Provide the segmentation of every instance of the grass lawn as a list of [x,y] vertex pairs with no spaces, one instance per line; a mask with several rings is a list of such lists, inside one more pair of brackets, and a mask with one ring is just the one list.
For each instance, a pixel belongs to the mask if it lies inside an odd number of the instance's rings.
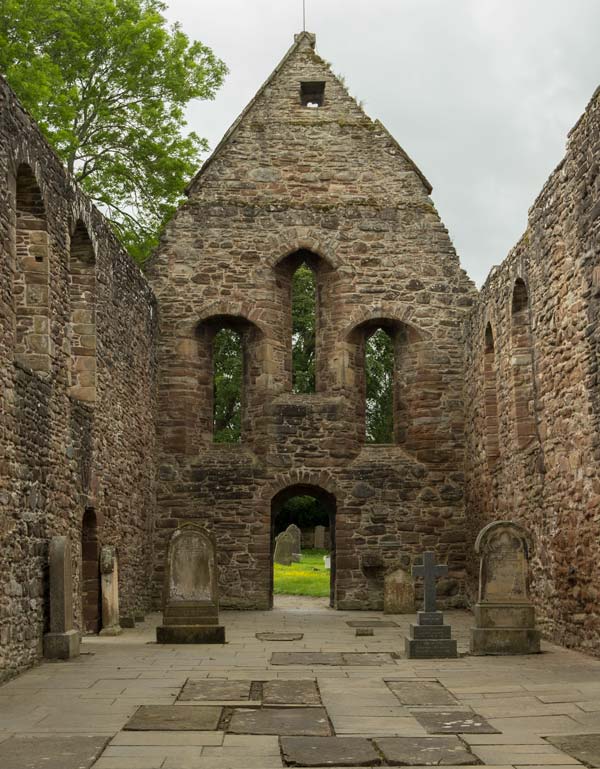
[[330,571],[325,569],[323,556],[329,554],[328,550],[313,549],[302,551],[302,558],[300,562],[285,566],[274,563],[274,593],[279,594],[327,597],[330,593]]

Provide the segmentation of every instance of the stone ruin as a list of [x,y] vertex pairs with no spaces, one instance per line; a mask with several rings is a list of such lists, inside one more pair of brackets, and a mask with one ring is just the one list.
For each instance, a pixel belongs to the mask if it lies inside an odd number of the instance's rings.
[[[272,605],[273,520],[281,497],[309,493],[323,501],[331,522],[332,606],[341,609],[384,609],[385,576],[429,549],[449,570],[441,606],[476,603],[480,568],[473,546],[479,532],[497,518],[513,521],[531,532],[529,597],[546,637],[597,654],[599,516],[600,389],[596,362],[600,353],[599,179],[600,92],[596,92],[568,138],[567,152],[530,209],[526,232],[502,264],[494,269],[479,292],[466,275],[431,199],[430,182],[380,122],[369,119],[315,49],[315,36],[303,32],[198,173],[143,274],[115,239],[107,222],[75,185],[5,81],[0,79],[0,457],[0,571],[1,575],[0,679],[33,665],[40,655],[42,629],[52,621],[46,581],[49,541],[66,535],[73,547],[73,628],[82,634],[103,629],[101,548],[119,546],[118,595],[121,627],[160,607],[170,540],[184,521],[198,520],[218,545],[213,567],[222,606],[264,610]],[[213,443],[213,338],[223,327],[236,331],[244,354],[241,442],[236,446]],[[374,446],[365,440],[365,344],[381,328],[394,347],[393,442]],[[316,284],[316,392],[302,395],[292,392],[291,283],[300,264],[308,265]],[[304,85],[317,85],[315,108],[307,109],[302,97]]]

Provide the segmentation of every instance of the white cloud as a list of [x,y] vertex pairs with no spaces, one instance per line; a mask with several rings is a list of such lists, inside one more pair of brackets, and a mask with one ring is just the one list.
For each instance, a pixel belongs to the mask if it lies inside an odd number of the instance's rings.
[[[317,33],[317,50],[346,80],[352,94],[364,102],[370,116],[381,119],[433,184],[433,199],[452,236],[464,268],[480,284],[493,264],[499,264],[525,228],[527,212],[548,176],[563,155],[567,131],[575,123],[600,80],[600,3],[595,0],[370,0],[307,0],[307,28]],[[301,27],[302,0],[222,0],[210,7],[190,0],[170,0],[167,18],[180,21],[187,35],[208,44],[230,66],[230,76],[214,102],[198,102],[189,108],[189,126],[215,144],[273,69]]]

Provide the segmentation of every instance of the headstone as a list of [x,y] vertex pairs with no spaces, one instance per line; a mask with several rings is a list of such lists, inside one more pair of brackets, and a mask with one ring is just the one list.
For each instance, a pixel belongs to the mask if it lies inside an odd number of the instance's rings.
[[414,581],[410,575],[404,570],[400,568],[385,576],[384,583],[384,614],[412,614],[415,610],[415,596]]
[[404,765],[421,766],[427,765],[434,766],[453,766],[479,764],[478,758],[471,753],[460,739],[455,735],[436,737],[375,737],[375,744],[389,765],[396,766]]
[[218,584],[216,546],[213,538],[197,523],[188,522],[181,525],[173,534],[169,543],[164,588],[163,625],[157,627],[157,642],[165,644],[194,643],[225,643],[225,628],[219,624],[218,609]]
[[274,562],[282,565],[289,566],[293,562],[294,546],[294,542],[292,536],[287,531],[279,534],[275,539]]
[[49,551],[50,607],[50,632],[44,635],[44,656],[53,659],[69,659],[79,655],[80,643],[80,633],[73,628],[73,611],[72,600],[73,592],[70,541],[66,536],[54,536],[50,542]]
[[293,554],[298,556],[297,560],[300,560],[301,550],[302,536],[300,528],[294,524],[290,524],[285,531],[292,536],[293,540]]
[[100,552],[101,591],[102,603],[102,628],[99,635],[115,636],[122,633],[119,614],[118,567],[116,548],[109,546],[103,546]]
[[483,528],[477,538],[474,548],[480,559],[479,600],[474,608],[475,626],[471,631],[471,652],[476,655],[497,654],[527,654],[540,652],[540,633],[535,628],[535,610],[529,598],[529,564],[530,542],[528,534],[524,528],[510,521],[496,521]]
[[272,735],[285,736],[289,735],[310,736],[327,736],[331,734],[331,728],[326,709],[319,707],[269,707],[260,709],[235,709],[228,728],[228,732],[234,734]]
[[364,767],[380,765],[380,757],[369,740],[363,737],[332,736],[326,737],[292,737],[281,737],[281,751],[286,765],[306,767],[320,767],[324,766],[347,767]]
[[315,549],[325,549],[325,527],[321,525],[317,525],[314,530],[314,545]]
[[331,570],[331,557],[327,555],[327,556],[322,557],[324,558],[324,566],[325,570]]
[[423,565],[413,566],[412,573],[413,577],[422,577],[424,582],[424,611],[417,612],[417,624],[410,624],[410,638],[405,638],[405,650],[407,658],[450,658],[457,657],[457,642],[451,638],[451,626],[443,624],[443,613],[436,608],[436,578],[447,575],[448,571],[447,566],[435,564],[435,553],[426,551],[423,555]]

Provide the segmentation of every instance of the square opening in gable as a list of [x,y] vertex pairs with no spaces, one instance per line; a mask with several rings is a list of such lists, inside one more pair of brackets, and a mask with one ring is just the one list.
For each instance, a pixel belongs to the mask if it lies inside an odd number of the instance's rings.
[[325,82],[321,81],[321,82],[312,81],[308,82],[301,82],[301,103],[303,107],[316,108],[323,106],[324,98]]

